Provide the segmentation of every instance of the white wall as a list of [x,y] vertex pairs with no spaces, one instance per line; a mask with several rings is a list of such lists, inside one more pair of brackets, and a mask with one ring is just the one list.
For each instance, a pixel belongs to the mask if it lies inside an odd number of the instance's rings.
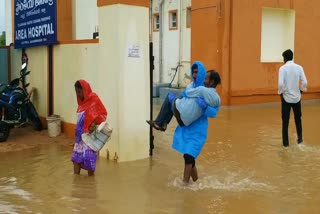
[[181,14],[182,12],[182,23],[180,24],[182,27],[182,34],[181,61],[182,67],[179,69],[181,69],[179,73],[179,84],[182,86],[187,86],[190,82],[190,81],[186,76],[186,75],[190,76],[191,58],[191,27],[187,29],[186,23],[187,11],[187,7],[191,7],[191,0],[183,0],[183,4]]
[[60,115],[62,120],[71,124],[75,124],[77,119],[76,116],[77,104],[76,97],[74,89],[74,83],[80,79],[84,79],[89,82],[91,86],[93,91],[99,95],[104,92],[99,91],[97,86],[98,60],[96,54],[98,51],[98,44],[66,44],[64,45],[60,45],[54,46],[54,114]]
[[[36,90],[34,93],[33,100],[32,100],[40,116],[45,117],[46,117],[48,112],[47,109],[48,93],[47,95],[48,89],[47,79],[48,65],[48,50],[46,46],[43,46],[39,47],[27,48],[26,51],[29,60],[28,63],[28,69],[32,72],[27,76],[27,80],[30,84],[29,89],[30,87],[30,90],[33,86]],[[21,66],[21,62],[20,60],[20,64]]]
[[295,23],[295,10],[288,10],[272,8],[262,8],[262,17],[261,50],[261,62],[282,62],[283,60],[282,56],[282,52],[287,49],[294,51],[294,45]]
[[[178,65],[180,60],[183,66],[180,69],[173,83],[176,84],[179,78],[179,85],[186,86],[189,82],[189,80],[184,78],[186,73],[188,76],[190,73],[191,47],[191,32],[190,28],[186,28],[186,8],[191,6],[191,0],[181,0],[182,6],[180,9],[180,0],[164,0],[163,9],[163,73],[163,77],[164,83],[169,83],[172,79],[175,71],[173,69]],[[155,61],[154,82],[157,83],[159,82],[159,31],[153,33],[154,51]],[[169,10],[177,10],[178,22],[178,30],[169,30]],[[159,13],[159,8],[158,1],[153,1],[153,13]],[[181,37],[181,56],[179,61],[179,40]]]
[[98,14],[97,1],[95,0],[73,0],[73,39],[79,40],[84,39],[92,39],[93,37],[93,33],[95,30],[96,26],[98,26]]
[[6,45],[11,45],[9,44],[13,42],[12,39],[12,26],[14,23],[12,21],[12,12],[11,1],[7,0],[5,0],[5,15],[6,19],[5,17],[6,31],[5,29],[6,33]]

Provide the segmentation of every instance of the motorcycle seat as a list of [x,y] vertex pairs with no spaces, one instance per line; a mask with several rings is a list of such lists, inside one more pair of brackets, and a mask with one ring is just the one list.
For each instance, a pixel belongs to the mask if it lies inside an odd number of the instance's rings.
[[0,94],[0,100],[1,100],[5,102],[9,102],[10,98],[10,97],[5,95],[1,93]]

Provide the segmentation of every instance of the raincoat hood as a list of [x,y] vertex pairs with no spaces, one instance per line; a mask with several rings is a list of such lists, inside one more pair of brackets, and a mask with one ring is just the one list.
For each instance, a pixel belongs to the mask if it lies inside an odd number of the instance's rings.
[[[206,77],[206,69],[202,62],[198,61],[196,61],[192,64],[191,69],[191,76],[193,80],[194,87],[203,86],[204,86],[204,82]],[[198,72],[196,80],[193,78],[192,71],[195,65],[196,66],[198,67]]]

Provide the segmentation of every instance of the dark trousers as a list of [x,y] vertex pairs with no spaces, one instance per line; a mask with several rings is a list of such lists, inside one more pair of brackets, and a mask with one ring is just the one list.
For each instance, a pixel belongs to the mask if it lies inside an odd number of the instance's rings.
[[300,101],[297,103],[287,103],[281,95],[282,106],[281,104],[282,116],[282,132],[283,146],[287,147],[289,144],[288,130],[290,115],[291,108],[293,109],[295,122],[298,139],[298,143],[302,143],[303,142],[302,133],[302,128],[301,115],[302,117],[301,108],[301,101]]
[[181,126],[185,126],[184,125],[180,117],[180,114],[175,105],[175,102],[177,98],[179,96],[176,96],[176,99],[173,100],[172,103],[169,101],[168,94],[162,105],[159,113],[157,117],[154,122],[158,125],[162,127],[165,125],[163,124],[169,124],[173,116],[175,116],[179,125]]

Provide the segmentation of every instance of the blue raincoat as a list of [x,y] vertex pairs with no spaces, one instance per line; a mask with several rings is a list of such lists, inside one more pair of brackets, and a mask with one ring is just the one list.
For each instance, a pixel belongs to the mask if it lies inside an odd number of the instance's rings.
[[[208,106],[201,117],[188,126],[177,126],[173,137],[173,141],[172,148],[181,153],[182,154],[188,154],[196,158],[197,158],[201,151],[206,141],[207,137],[208,121],[208,117],[214,118],[218,112],[219,108]],[[204,66],[201,62],[197,61],[192,65],[197,64],[198,68],[198,72],[196,80],[193,80],[193,87],[204,86],[204,81],[206,77],[206,70]],[[193,78],[192,72],[191,68],[191,75]]]

